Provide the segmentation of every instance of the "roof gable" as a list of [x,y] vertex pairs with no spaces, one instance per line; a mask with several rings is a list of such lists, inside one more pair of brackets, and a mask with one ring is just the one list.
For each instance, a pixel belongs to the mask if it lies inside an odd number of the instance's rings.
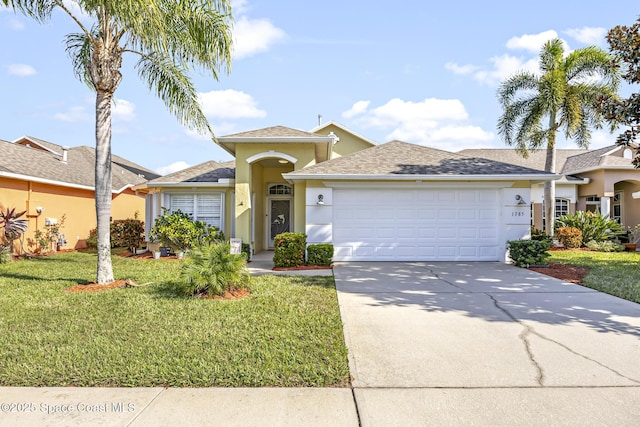
[[313,133],[300,130],[283,126],[274,126],[270,127],[264,128],[228,135],[218,138],[223,140],[232,138],[236,139],[240,139],[249,138],[247,139],[260,138],[315,138],[319,135]]
[[235,164],[231,162],[220,163],[213,161],[209,161],[154,179],[148,182],[148,186],[161,186],[161,184],[196,183],[215,183],[235,178]]

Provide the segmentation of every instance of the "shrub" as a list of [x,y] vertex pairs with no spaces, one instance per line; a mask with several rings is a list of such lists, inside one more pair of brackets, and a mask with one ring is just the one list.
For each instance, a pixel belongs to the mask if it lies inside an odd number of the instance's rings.
[[161,242],[164,246],[168,246],[175,250],[184,251],[189,249],[194,246],[223,240],[225,235],[216,227],[212,226],[200,221],[195,221],[187,214],[179,210],[172,212],[163,207],[163,214],[155,220],[154,224],[149,233],[150,241]]
[[333,256],[334,248],[332,244],[315,244],[313,245],[309,245],[307,249],[307,256],[308,258],[307,263],[310,265],[315,265],[326,266],[331,265]]
[[549,242],[538,240],[517,240],[508,242],[510,250],[510,257],[515,265],[521,267],[528,267],[531,265],[540,265],[545,263],[550,254],[547,252],[551,246]]
[[566,248],[578,248],[582,246],[582,233],[579,229],[572,227],[560,227],[556,229],[556,236],[559,242]]
[[547,234],[542,230],[534,229],[536,228],[531,227],[531,240],[543,241],[547,242],[551,246],[553,243],[553,238]]
[[285,232],[275,236],[274,241],[275,250],[273,260],[275,267],[294,267],[304,265],[306,242],[306,235],[302,233]]
[[598,242],[594,240],[587,242],[586,247],[594,251],[603,252],[619,252],[624,251],[624,246],[613,241],[606,241]]
[[182,266],[179,286],[181,291],[187,295],[222,295],[231,288],[248,287],[250,280],[250,276],[246,267],[246,260],[243,254],[230,254],[230,244],[226,242],[204,244],[196,246],[190,251]]
[[5,264],[11,262],[12,258],[12,249],[9,245],[5,247],[0,247],[0,264]]
[[588,242],[592,241],[600,242],[606,240],[610,240],[625,234],[620,225],[620,224],[606,216],[596,213],[590,212],[578,211],[573,214],[563,215],[555,220],[556,229],[560,227],[571,227],[576,228],[582,232],[582,239],[581,246],[583,246]]
[[114,220],[110,226],[110,232],[111,246],[114,247],[128,248],[131,252],[135,252],[136,248],[140,247],[144,239],[144,223],[136,218],[132,219]]
[[8,260],[11,260],[13,249],[13,242],[21,237],[26,232],[28,225],[27,220],[18,218],[22,217],[27,211],[17,212],[15,208],[11,209],[7,208],[6,211],[0,210],[0,226],[3,231],[0,240],[0,251],[8,253],[8,255],[0,255],[6,258],[8,256]]
[[92,249],[97,249],[97,229],[95,228],[89,231],[89,236],[85,241],[88,247]]
[[247,261],[251,259],[251,245],[248,243],[242,243],[241,250],[242,253]]

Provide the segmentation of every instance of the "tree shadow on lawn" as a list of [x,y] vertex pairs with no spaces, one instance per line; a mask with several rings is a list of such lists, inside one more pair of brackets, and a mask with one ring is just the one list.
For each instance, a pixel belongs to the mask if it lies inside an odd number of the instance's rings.
[[506,322],[527,321],[555,325],[579,323],[597,332],[631,335],[640,338],[640,322],[631,323],[632,319],[640,319],[640,305],[578,285],[569,283],[527,270],[496,262],[492,268],[479,268],[479,263],[452,263],[402,262],[373,263],[347,263],[337,268],[336,283],[339,293],[358,295],[370,299],[367,306],[383,306],[416,307],[426,312],[459,313],[467,317],[480,318],[490,322]]
[[67,281],[72,282],[75,284],[87,284],[91,282],[85,279],[65,277],[44,277],[40,275],[39,276],[22,274],[14,273],[10,273],[2,272],[1,278],[15,279],[20,280],[28,281],[51,282]]

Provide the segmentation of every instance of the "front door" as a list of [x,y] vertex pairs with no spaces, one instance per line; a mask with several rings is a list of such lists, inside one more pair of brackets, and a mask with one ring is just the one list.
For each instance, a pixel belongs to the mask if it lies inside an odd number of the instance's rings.
[[267,226],[268,240],[268,249],[274,248],[274,237],[281,233],[292,231],[291,211],[292,203],[292,199],[270,198],[268,201],[268,222]]

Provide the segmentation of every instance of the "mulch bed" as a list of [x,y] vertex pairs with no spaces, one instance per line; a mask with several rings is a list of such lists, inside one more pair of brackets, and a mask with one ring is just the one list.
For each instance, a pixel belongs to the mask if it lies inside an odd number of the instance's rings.
[[65,289],[65,292],[75,293],[76,292],[95,292],[113,289],[122,288],[128,287],[127,280],[116,280],[116,281],[103,285],[97,283],[77,284],[69,288]]
[[333,265],[326,266],[312,265],[301,265],[303,266],[287,267],[275,267],[271,269],[274,271],[289,271],[310,270],[317,270],[332,269]]
[[583,284],[584,278],[590,271],[586,268],[562,264],[549,263],[547,267],[529,267],[530,270],[556,278],[568,282],[579,284]]

